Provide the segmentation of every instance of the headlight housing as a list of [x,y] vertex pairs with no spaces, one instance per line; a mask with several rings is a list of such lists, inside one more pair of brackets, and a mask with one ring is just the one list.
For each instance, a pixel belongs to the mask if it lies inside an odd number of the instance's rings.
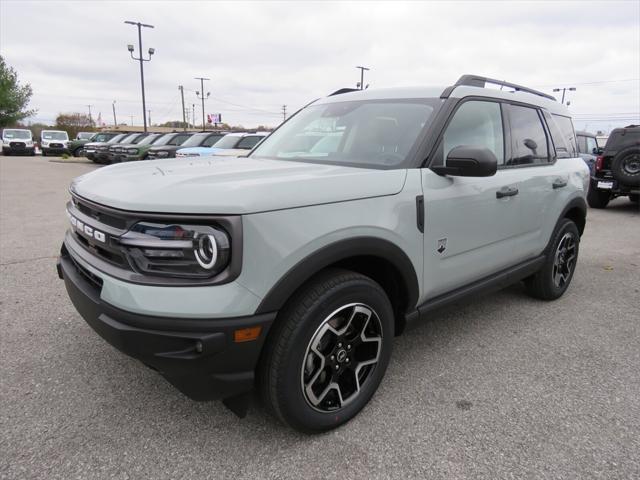
[[139,153],[139,150],[135,148],[131,148],[126,150],[126,153],[131,155],[135,155]]
[[162,151],[160,151],[157,152],[157,156],[162,157],[167,157],[169,154],[169,152],[160,150]]
[[123,235],[118,240],[132,268],[142,273],[160,276],[170,276],[186,278],[200,278],[205,279],[217,275],[229,265],[231,254],[231,249],[229,236],[222,228],[206,225],[168,224],[144,222],[139,222]]

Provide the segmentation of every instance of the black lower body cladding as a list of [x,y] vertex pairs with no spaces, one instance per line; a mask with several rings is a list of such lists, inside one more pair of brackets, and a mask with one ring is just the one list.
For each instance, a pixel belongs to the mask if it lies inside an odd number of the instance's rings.
[[[78,263],[63,249],[57,267],[59,276],[64,279],[68,294],[77,310],[87,323],[104,339],[119,350],[157,371],[181,392],[195,400],[225,399],[241,395],[254,389],[254,372],[268,331],[275,317],[274,313],[239,318],[215,319],[199,319],[154,317],[126,312],[106,303],[100,299],[101,281]],[[261,334],[256,340],[238,343],[234,342],[234,332],[238,329],[261,326]]]

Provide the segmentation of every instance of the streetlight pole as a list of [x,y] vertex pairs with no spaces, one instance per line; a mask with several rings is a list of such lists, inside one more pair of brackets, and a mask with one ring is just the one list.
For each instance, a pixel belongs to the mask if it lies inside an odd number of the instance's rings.
[[192,123],[194,130],[195,128],[195,104],[192,104]]
[[88,109],[89,119],[90,126],[93,126],[93,123],[91,109],[92,105],[87,105]]
[[360,66],[356,66],[357,69],[360,69],[361,76],[360,85],[359,83],[360,90],[363,90],[364,88],[364,71],[368,71],[371,69],[366,67]]
[[202,83],[206,80],[209,81],[210,79],[209,78],[199,77],[195,77],[196,80],[200,80],[201,85],[201,89],[200,92],[196,92],[196,96],[201,99],[202,103],[202,124],[203,132],[205,129],[205,109],[204,105],[205,99],[209,97],[211,92],[207,92],[206,97],[205,97],[204,90],[204,83]]
[[553,92],[558,92],[562,91],[562,95],[561,104],[564,104],[565,96],[566,91],[576,91],[576,88],[574,87],[564,87],[560,88],[555,88],[554,87]]
[[282,107],[283,119],[283,123],[286,119],[286,111],[287,105],[283,105]]
[[183,128],[185,132],[187,128],[186,123],[185,111],[184,96],[184,89],[182,85],[178,86],[178,87],[181,93],[182,108]]
[[117,121],[116,116],[115,105],[116,101],[114,100],[112,103],[113,116],[114,124],[114,128],[118,127],[117,126]]
[[155,53],[155,48],[149,48],[148,50],[149,58],[144,58],[142,52],[141,27],[154,28],[154,25],[145,24],[138,22],[126,21],[123,23],[137,26],[138,31],[139,49],[139,58],[133,57],[134,47],[131,43],[128,46],[128,50],[131,54],[131,58],[139,62],[140,66],[141,85],[142,95],[143,119],[144,132],[147,132],[146,107],[145,95],[143,62],[151,60],[151,56]]

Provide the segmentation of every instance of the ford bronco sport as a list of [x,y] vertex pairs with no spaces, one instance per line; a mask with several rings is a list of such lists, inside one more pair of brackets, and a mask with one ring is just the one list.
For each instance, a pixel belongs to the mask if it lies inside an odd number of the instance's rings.
[[[548,95],[510,83],[466,75],[449,88],[404,88],[336,93],[311,103],[285,122],[245,158],[233,158],[150,161],[116,165],[83,175],[72,182],[67,212],[70,220],[57,269],[77,310],[97,333],[118,349],[152,367],[186,395],[196,400],[220,399],[239,416],[246,414],[250,390],[257,389],[271,411],[286,424],[308,433],[331,429],[353,418],[369,401],[382,379],[390,359],[394,336],[441,306],[522,280],[533,297],[555,300],[567,290],[575,270],[585,219],[589,170],[577,152],[572,124],[567,109]],[[514,91],[485,88],[495,82]]]

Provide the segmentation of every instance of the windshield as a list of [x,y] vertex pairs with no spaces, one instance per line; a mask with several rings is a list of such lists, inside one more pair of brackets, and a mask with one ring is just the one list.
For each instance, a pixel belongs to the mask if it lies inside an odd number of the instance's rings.
[[178,134],[172,134],[174,133],[170,134],[166,134],[161,137],[163,138],[158,139],[155,143],[154,141],[154,146],[162,146],[166,145],[174,139]]
[[200,144],[211,134],[207,133],[199,133],[192,136],[181,145],[183,148],[190,147],[195,147],[200,146]]
[[123,134],[125,133],[117,135],[109,140],[106,142],[111,144],[114,143],[118,143],[121,142],[119,141],[131,135],[127,134]]
[[139,143],[138,141],[138,145],[146,145],[155,144],[155,141],[161,138],[164,135],[158,134],[154,134],[144,137]]
[[226,135],[219,140],[213,145],[215,148],[226,149],[232,149],[236,147],[236,146],[243,137],[235,135]]
[[82,140],[90,139],[96,135],[92,132],[79,132],[77,135],[77,139]]
[[27,130],[4,130],[3,133],[3,138],[8,139],[31,139],[31,132]]
[[140,135],[139,133],[135,133],[133,134],[129,134],[123,137],[118,143],[127,144],[135,143],[135,139],[137,139]]
[[68,136],[66,132],[62,131],[43,131],[42,134],[42,139],[45,140],[68,140]]
[[420,133],[430,122],[439,99],[417,99],[395,100],[356,101],[313,105],[301,111],[268,137],[259,145],[251,156],[257,158],[303,161],[332,164],[378,168],[392,168],[402,164],[409,156]]

